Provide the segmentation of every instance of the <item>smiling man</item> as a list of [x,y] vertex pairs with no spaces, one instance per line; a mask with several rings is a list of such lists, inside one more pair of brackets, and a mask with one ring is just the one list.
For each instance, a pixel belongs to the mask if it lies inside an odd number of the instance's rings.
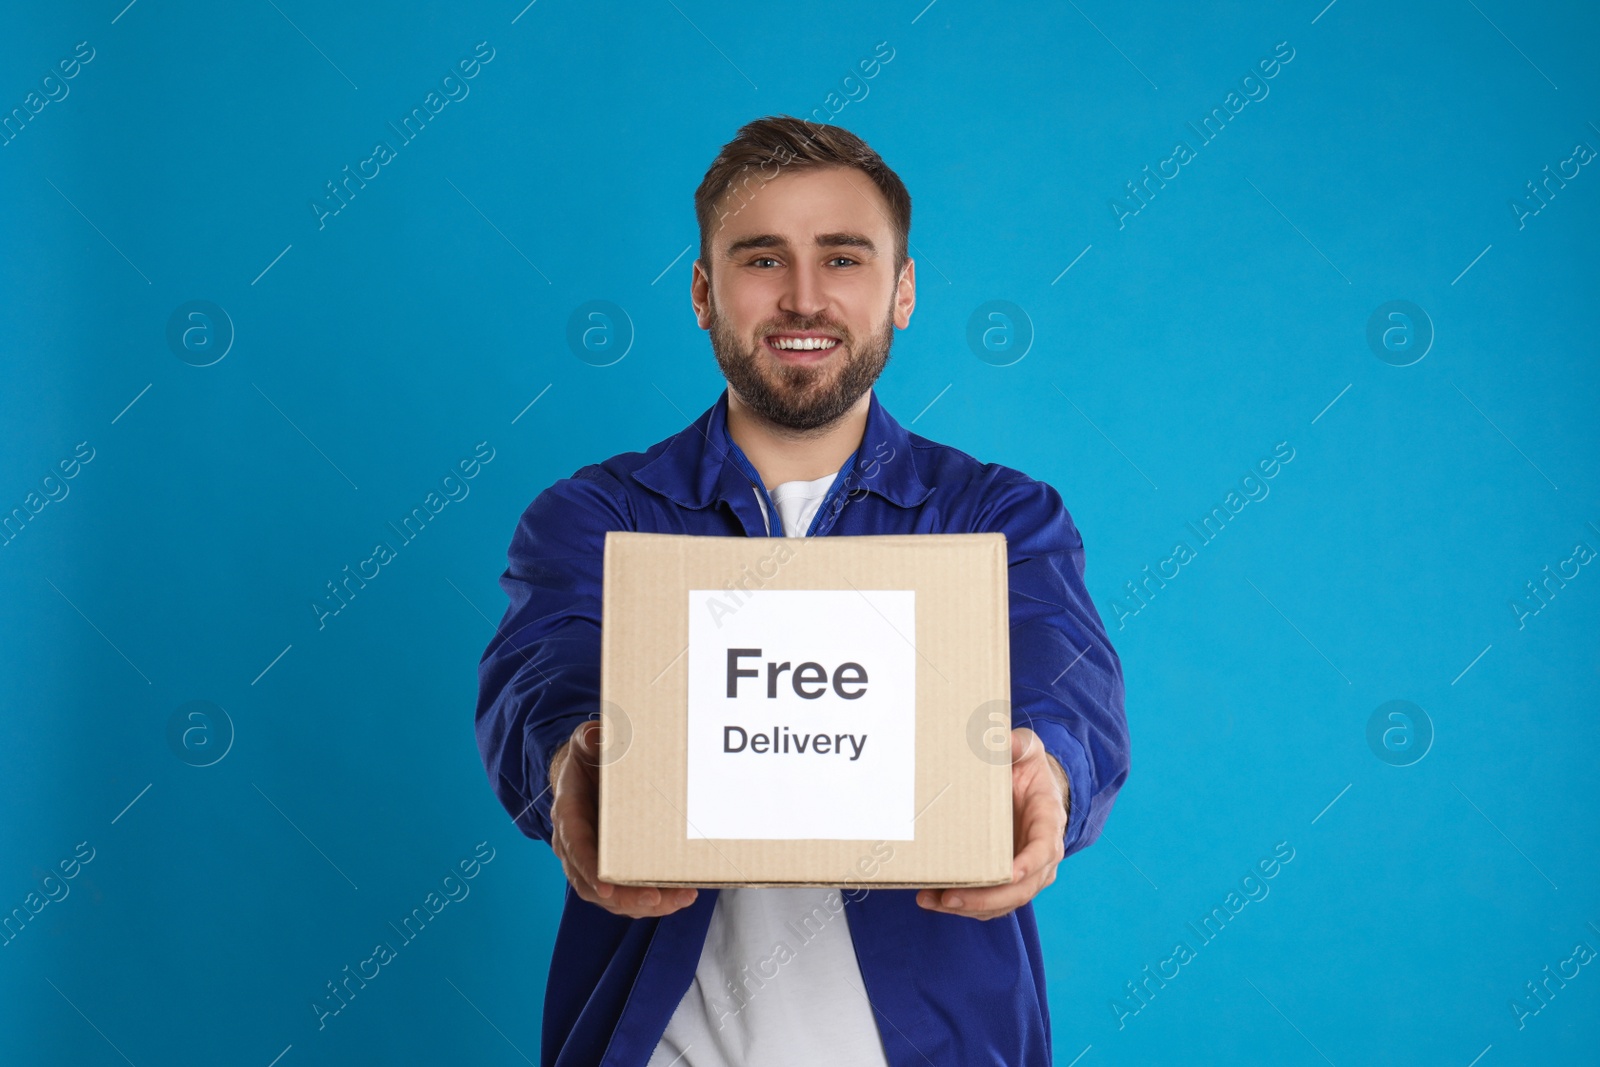
[[[1049,1064],[1051,1056],[1042,956],[1031,900],[1056,878],[1059,861],[1096,840],[1130,768],[1121,665],[1083,583],[1084,545],[1058,493],[1045,483],[906,431],[879,403],[872,388],[887,364],[895,330],[908,327],[915,304],[915,265],[908,255],[911,202],[903,183],[873,150],[850,132],[784,116],[750,122],[719,153],[694,197],[702,240],[690,297],[728,388],[690,427],[648,448],[585,467],[541,492],[520,518],[501,583],[511,603],[481,662],[476,734],[493,789],[524,834],[550,843],[570,882],[546,986],[541,1063],[666,1067],[813,1064]],[[687,889],[607,885],[596,877],[597,724],[603,542],[609,529],[731,537],[1003,532],[1008,542],[1015,851],[1011,883],[988,888],[853,891],[822,888]]]

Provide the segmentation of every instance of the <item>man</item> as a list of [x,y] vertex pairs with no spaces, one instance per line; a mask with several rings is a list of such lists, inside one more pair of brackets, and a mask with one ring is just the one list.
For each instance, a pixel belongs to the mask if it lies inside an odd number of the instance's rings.
[[[525,834],[550,843],[570,882],[547,982],[541,1060],[544,1065],[923,1064],[1048,1064],[1050,1041],[1041,951],[1030,900],[1055,878],[1059,860],[1095,841],[1130,770],[1121,665],[1083,583],[1084,545],[1057,492],[1046,484],[905,431],[879,404],[872,387],[887,362],[895,328],[908,327],[915,301],[915,266],[907,254],[911,200],[900,180],[862,140],[841,129],[777,116],[748,123],[716,158],[695,196],[702,243],[693,271],[692,303],[729,387],[690,427],[647,449],[585,467],[541,492],[520,519],[501,583],[511,603],[481,662],[476,736],[494,791]],[[597,726],[603,540],[608,529],[718,536],[808,536],[1003,531],[1009,558],[1015,860],[1010,884],[984,888],[866,891],[846,901],[837,889],[692,889],[612,886],[596,878]],[[783,946],[782,967],[759,966]]]

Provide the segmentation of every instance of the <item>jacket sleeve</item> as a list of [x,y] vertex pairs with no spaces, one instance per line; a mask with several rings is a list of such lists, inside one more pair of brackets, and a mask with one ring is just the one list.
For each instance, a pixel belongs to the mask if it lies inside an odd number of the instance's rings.
[[1051,485],[1011,473],[1015,479],[996,487],[982,530],[1003,532],[1007,538],[1013,727],[1030,726],[1065,772],[1069,783],[1070,814],[1065,839],[1066,856],[1095,842],[1131,769],[1121,664],[1084,583],[1085,557],[1083,542],[1057,491]]
[[599,467],[590,465],[541,492],[523,514],[513,536],[500,584],[510,603],[480,662],[475,736],[494,793],[526,836],[551,841],[549,760],[582,721],[599,713],[601,606],[604,539],[608,529],[631,529],[627,508],[611,477]]

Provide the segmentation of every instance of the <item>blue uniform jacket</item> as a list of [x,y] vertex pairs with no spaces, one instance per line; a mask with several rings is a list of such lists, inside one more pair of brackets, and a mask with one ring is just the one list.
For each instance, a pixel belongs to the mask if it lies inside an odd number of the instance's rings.
[[[756,493],[767,494],[755,469],[726,432],[727,391],[693,425],[649,448],[584,467],[541,492],[521,517],[500,583],[510,604],[480,663],[476,734],[492,789],[524,835],[550,841],[549,758],[598,707],[603,543],[609,529],[714,536],[782,536],[769,495],[766,523]],[[1121,665],[1085,587],[1083,542],[1055,488],[906,431],[872,394],[863,439],[817,513],[811,536],[1003,531],[1007,538],[1013,726],[1030,725],[1068,775],[1071,805],[1064,850],[1068,856],[1096,840],[1130,768]],[[890,1065],[1049,1064],[1050,1031],[1040,944],[1032,904],[990,922],[929,912],[916,904],[914,891],[885,889],[846,899],[845,915]],[[550,966],[544,1009],[541,1065],[644,1066],[694,975],[718,892],[704,889],[692,906],[660,919],[629,920],[580,899],[569,885]]]

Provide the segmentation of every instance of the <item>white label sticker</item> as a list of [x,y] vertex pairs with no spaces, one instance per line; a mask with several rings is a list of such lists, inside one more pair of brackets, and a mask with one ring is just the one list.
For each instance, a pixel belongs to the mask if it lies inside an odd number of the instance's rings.
[[763,839],[914,840],[916,667],[914,590],[840,590],[688,591],[687,836],[692,839]]

